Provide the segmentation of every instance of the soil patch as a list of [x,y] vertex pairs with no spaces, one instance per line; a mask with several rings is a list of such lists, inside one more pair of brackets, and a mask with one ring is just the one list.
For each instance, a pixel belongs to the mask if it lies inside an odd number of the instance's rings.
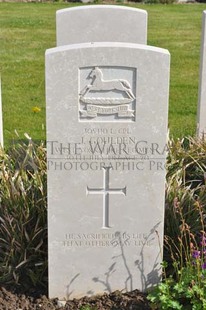
[[[92,310],[151,310],[145,295],[137,290],[135,290],[129,293],[121,293],[120,291],[116,291],[110,294],[104,294],[100,296],[84,297],[80,299],[76,299],[69,301],[64,305],[61,305],[58,299],[48,299],[45,294],[39,297],[35,296],[35,292],[29,296],[22,294],[15,293],[14,291],[7,289],[3,287],[0,287],[0,309],[3,310],[57,310],[55,309],[64,310],[79,310],[77,309]],[[90,305],[90,309],[89,309],[83,308]]]

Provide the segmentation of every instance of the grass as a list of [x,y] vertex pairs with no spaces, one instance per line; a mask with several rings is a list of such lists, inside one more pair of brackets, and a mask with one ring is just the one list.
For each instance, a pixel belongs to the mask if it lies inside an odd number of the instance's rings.
[[185,135],[194,135],[196,128],[196,120],[198,93],[199,64],[200,54],[201,28],[201,17],[204,6],[194,5],[174,5],[170,6],[158,6],[157,8],[153,7],[149,10],[149,44],[165,48],[169,50],[171,54],[170,100],[169,111],[169,126],[171,134],[176,137],[181,137]]
[[[0,71],[2,78],[2,85],[4,128],[4,133],[6,144],[15,136],[14,131],[17,130],[21,138],[26,131],[35,140],[45,140],[45,103],[44,80],[44,58],[45,50],[55,46],[55,14],[56,10],[72,6],[75,4],[55,3],[0,3],[0,40],[1,44],[0,55]],[[205,4],[179,5],[156,5],[130,4],[131,6],[144,9],[148,11],[149,22],[148,27],[148,44],[168,49],[171,54],[171,77],[170,94],[169,121],[170,135],[176,137],[181,137],[195,134],[198,90],[199,62],[202,12],[205,8]],[[42,110],[33,113],[32,109],[37,106]]]

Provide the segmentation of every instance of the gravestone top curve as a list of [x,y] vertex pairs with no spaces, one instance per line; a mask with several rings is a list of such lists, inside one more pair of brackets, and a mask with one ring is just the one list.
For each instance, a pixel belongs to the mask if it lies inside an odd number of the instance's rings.
[[145,50],[157,53],[163,53],[166,55],[170,55],[170,52],[166,49],[158,47],[156,47],[148,45],[139,44],[120,42],[93,42],[89,43],[86,43],[74,44],[62,46],[60,46],[52,48],[46,50],[45,55],[53,54],[54,53],[59,52],[63,52],[69,50],[77,49],[81,48],[85,49],[94,47],[98,48],[111,47],[135,49],[137,48],[140,50]]
[[147,44],[147,13],[145,10],[111,5],[92,5],[88,6],[83,6],[58,10],[56,14],[56,22],[57,46],[70,44],[90,42],[125,42],[141,44]]

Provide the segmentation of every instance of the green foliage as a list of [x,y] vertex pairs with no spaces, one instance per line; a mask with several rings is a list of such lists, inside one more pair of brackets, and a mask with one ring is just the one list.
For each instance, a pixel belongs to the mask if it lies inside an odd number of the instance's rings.
[[148,299],[155,305],[154,309],[175,309],[182,310],[180,309],[204,310],[206,305],[206,275],[205,270],[200,271],[196,265],[189,264],[180,269],[179,278],[179,282],[171,276],[165,279],[160,285],[156,286],[154,290],[148,295]]
[[176,2],[176,0],[159,0],[159,3],[164,4],[172,4]]
[[37,287],[39,288],[45,286],[47,281],[47,206],[46,183],[46,152],[43,145],[35,146],[30,140],[27,145],[18,145],[11,148],[7,154],[2,150],[0,150],[0,197],[1,201],[0,212],[0,283],[5,284],[10,284],[21,285],[21,288]]
[[190,138],[179,139],[175,142],[174,140],[170,140],[168,145],[169,151],[167,165],[168,174],[167,172],[168,193],[175,187],[181,188],[180,187],[184,188],[188,186],[191,188],[198,188],[198,185],[204,185],[205,180],[206,162],[206,155],[205,157],[206,149],[206,144],[204,140],[199,139],[190,137]]
[[93,307],[91,307],[88,305],[84,306],[83,306],[79,309],[82,310],[97,310],[96,306],[95,308]]
[[[183,228],[188,226],[189,232],[195,236],[201,231],[203,225],[202,220],[202,212],[206,213],[206,191],[205,182],[206,160],[205,154],[206,152],[206,142],[202,140],[193,138],[186,138],[175,142],[171,140],[169,143],[169,152],[167,160],[167,179],[166,198],[165,221],[165,234],[169,240],[173,240],[174,244],[179,244],[179,238],[182,238]],[[184,258],[188,256],[188,249],[187,244],[189,241],[188,233],[184,238],[182,249]],[[165,248],[165,260],[169,260],[168,253],[171,249]]]
[[145,0],[144,3],[147,4],[156,4],[160,2],[160,0]]
[[154,309],[183,309],[202,310],[206,309],[206,235],[205,231],[206,201],[206,189],[205,182],[206,160],[205,156],[206,142],[202,140],[191,138],[176,141],[169,141],[169,152],[167,166],[167,182],[166,199],[165,222],[165,248],[164,255],[166,262],[163,263],[163,282],[150,292],[148,298],[154,305]]

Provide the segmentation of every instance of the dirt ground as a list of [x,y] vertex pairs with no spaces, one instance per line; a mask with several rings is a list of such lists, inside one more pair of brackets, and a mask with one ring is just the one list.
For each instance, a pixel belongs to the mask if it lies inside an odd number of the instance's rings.
[[[123,293],[116,291],[110,294],[105,294],[101,296],[87,297],[78,300],[76,299],[69,301],[64,305],[60,304],[60,302],[56,299],[48,299],[46,295],[36,296],[35,291],[29,295],[15,293],[14,291],[7,289],[3,287],[0,287],[0,310],[53,310],[57,309],[62,310],[75,310],[79,309],[84,310],[145,310],[151,310],[145,295],[139,291],[135,290],[133,292],[121,294]],[[86,308],[89,304],[90,308]]]

